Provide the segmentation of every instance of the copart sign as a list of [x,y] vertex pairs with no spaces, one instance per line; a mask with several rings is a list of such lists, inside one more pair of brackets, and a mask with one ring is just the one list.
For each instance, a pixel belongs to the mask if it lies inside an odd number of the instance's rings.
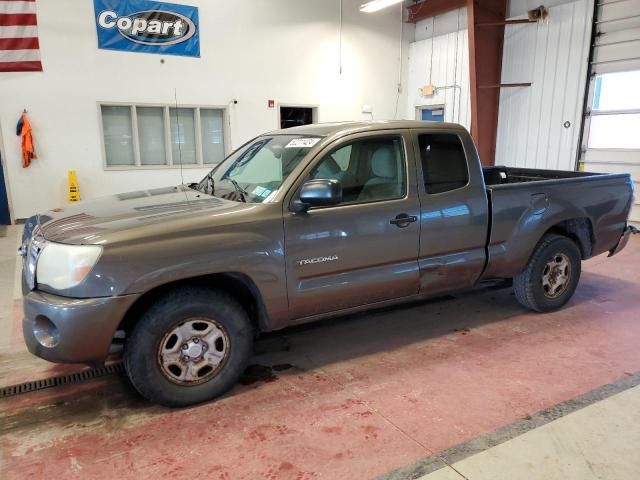
[[200,57],[198,7],[143,0],[94,0],[94,6],[99,48],[104,49],[187,56]]

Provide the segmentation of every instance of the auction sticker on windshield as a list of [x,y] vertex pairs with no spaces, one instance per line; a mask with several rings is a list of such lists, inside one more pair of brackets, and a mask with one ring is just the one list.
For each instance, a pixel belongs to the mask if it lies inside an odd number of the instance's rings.
[[261,186],[257,186],[252,192],[253,195],[259,197],[264,198],[268,196],[272,191],[272,190],[265,188]]
[[305,138],[300,138],[292,139],[284,148],[310,148],[320,141],[320,138],[309,137]]

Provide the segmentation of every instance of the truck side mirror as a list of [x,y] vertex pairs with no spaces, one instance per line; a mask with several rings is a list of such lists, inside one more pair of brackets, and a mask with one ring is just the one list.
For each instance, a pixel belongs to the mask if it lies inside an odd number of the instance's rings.
[[296,213],[304,212],[313,207],[329,206],[338,204],[342,202],[342,188],[340,182],[334,179],[314,179],[306,182],[302,185],[299,194],[299,198],[292,203],[292,211]]

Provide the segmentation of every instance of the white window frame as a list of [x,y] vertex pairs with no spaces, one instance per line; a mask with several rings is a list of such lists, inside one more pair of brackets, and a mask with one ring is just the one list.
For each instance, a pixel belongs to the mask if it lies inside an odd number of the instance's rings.
[[[174,161],[172,151],[170,109],[176,108],[176,104],[158,103],[140,103],[100,101],[97,104],[97,109],[102,156],[103,169],[108,171],[129,170],[152,170],[177,169],[181,167],[179,163]],[[117,165],[111,166],[107,164],[107,160],[102,113],[102,106],[120,106],[129,107],[131,112],[134,161],[135,165]],[[142,165],[141,161],[138,126],[137,107],[150,107],[163,108],[166,165]],[[195,113],[194,121],[196,149],[196,164],[182,165],[182,169],[196,169],[209,168],[218,164],[213,163],[209,164],[203,163],[202,152],[201,110],[213,109],[222,111],[223,119],[224,158],[230,153],[230,124],[228,106],[224,105],[207,105],[179,104],[178,108],[194,109]]]

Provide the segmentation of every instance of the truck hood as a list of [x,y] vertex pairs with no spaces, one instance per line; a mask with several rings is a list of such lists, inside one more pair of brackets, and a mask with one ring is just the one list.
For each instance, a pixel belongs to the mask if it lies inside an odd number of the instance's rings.
[[255,208],[255,204],[240,203],[208,195],[191,189],[185,186],[177,186],[119,194],[81,202],[48,211],[37,218],[42,233],[47,240],[61,243],[76,244],[103,244],[118,240],[133,240],[147,236],[157,238],[165,233],[175,235],[201,224],[205,218],[209,228],[222,220],[227,223],[235,216],[228,214]]

